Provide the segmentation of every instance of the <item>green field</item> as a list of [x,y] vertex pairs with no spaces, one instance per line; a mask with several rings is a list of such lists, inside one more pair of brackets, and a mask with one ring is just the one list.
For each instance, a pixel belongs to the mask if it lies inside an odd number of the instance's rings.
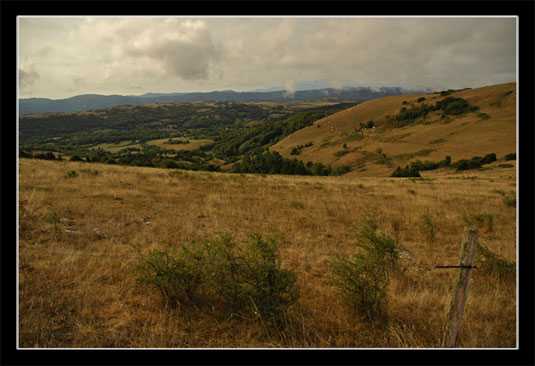
[[[145,144],[153,145],[166,149],[178,151],[181,150],[193,150],[197,149],[201,146],[209,144],[213,142],[213,140],[205,139],[189,140],[190,142],[186,144],[166,144],[169,138],[162,138],[164,139],[150,140]],[[110,152],[115,153],[125,148],[141,148],[141,144],[133,142],[134,141],[121,141],[119,144],[107,143],[98,144],[92,148],[95,149],[102,148],[102,149]],[[174,140],[178,140],[181,138],[174,138]]]

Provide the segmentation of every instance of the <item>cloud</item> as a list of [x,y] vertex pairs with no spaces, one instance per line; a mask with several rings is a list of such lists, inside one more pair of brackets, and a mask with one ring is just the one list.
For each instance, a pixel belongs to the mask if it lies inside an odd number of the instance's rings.
[[19,84],[21,88],[25,88],[30,86],[35,83],[36,80],[40,77],[38,73],[36,71],[32,70],[31,71],[19,70]]
[[40,74],[36,71],[35,64],[35,59],[31,58],[24,58],[19,64],[19,89],[26,92],[33,86],[40,77]]
[[128,18],[101,23],[94,20],[89,21],[86,27],[94,29],[96,34],[103,42],[107,42],[111,47],[111,54],[114,61],[109,64],[108,77],[117,74],[121,75],[125,69],[134,70],[138,73],[149,75],[157,74],[162,77],[177,77],[186,80],[206,79],[209,75],[211,64],[217,60],[218,52],[204,22],[199,20],[183,20],[174,18],[166,19],[132,19]]
[[284,86],[285,90],[284,95],[285,98],[293,97],[296,91],[296,84],[293,80],[289,80],[285,82]]

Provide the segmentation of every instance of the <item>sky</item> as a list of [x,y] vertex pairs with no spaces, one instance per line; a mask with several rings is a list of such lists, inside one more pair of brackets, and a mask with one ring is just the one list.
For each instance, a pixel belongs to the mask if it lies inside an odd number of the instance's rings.
[[125,95],[141,95],[145,93],[204,92],[219,90],[249,91],[277,87],[291,93],[297,90],[327,87],[362,86],[372,87],[395,86],[411,89],[431,88],[435,91],[484,86],[516,81],[517,53],[516,17],[225,17],[18,17],[18,62],[19,98],[38,97],[60,99],[82,94]]

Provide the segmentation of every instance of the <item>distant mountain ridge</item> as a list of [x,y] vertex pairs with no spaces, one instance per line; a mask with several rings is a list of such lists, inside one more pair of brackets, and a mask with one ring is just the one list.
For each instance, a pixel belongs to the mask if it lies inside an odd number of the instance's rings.
[[[108,95],[88,94],[80,95],[69,98],[56,100],[44,98],[24,98],[19,100],[19,115],[70,112],[77,112],[89,110],[109,108],[122,105],[130,105],[139,106],[157,103],[177,103],[213,101],[230,102],[288,102],[325,100],[334,101],[356,101],[361,102],[383,97],[405,94],[410,92],[400,87],[383,87],[379,88],[361,87],[345,87],[341,89],[328,88],[309,90],[301,90],[291,93],[283,90],[262,92],[237,92],[230,90],[222,91],[186,93],[149,93],[139,96]],[[423,93],[430,92],[430,90],[417,90],[409,93]]]

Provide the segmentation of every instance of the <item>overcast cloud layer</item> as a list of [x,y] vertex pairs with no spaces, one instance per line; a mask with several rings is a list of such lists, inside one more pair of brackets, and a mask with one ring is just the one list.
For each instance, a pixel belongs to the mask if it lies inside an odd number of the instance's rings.
[[140,95],[149,92],[186,92],[224,90],[244,91],[280,86],[290,93],[306,86],[398,86],[409,88],[429,87],[438,90],[492,85],[516,80],[516,18],[303,18],[213,18],[110,18],[20,17],[19,22],[19,98],[42,97],[56,99],[91,93],[104,94]]

